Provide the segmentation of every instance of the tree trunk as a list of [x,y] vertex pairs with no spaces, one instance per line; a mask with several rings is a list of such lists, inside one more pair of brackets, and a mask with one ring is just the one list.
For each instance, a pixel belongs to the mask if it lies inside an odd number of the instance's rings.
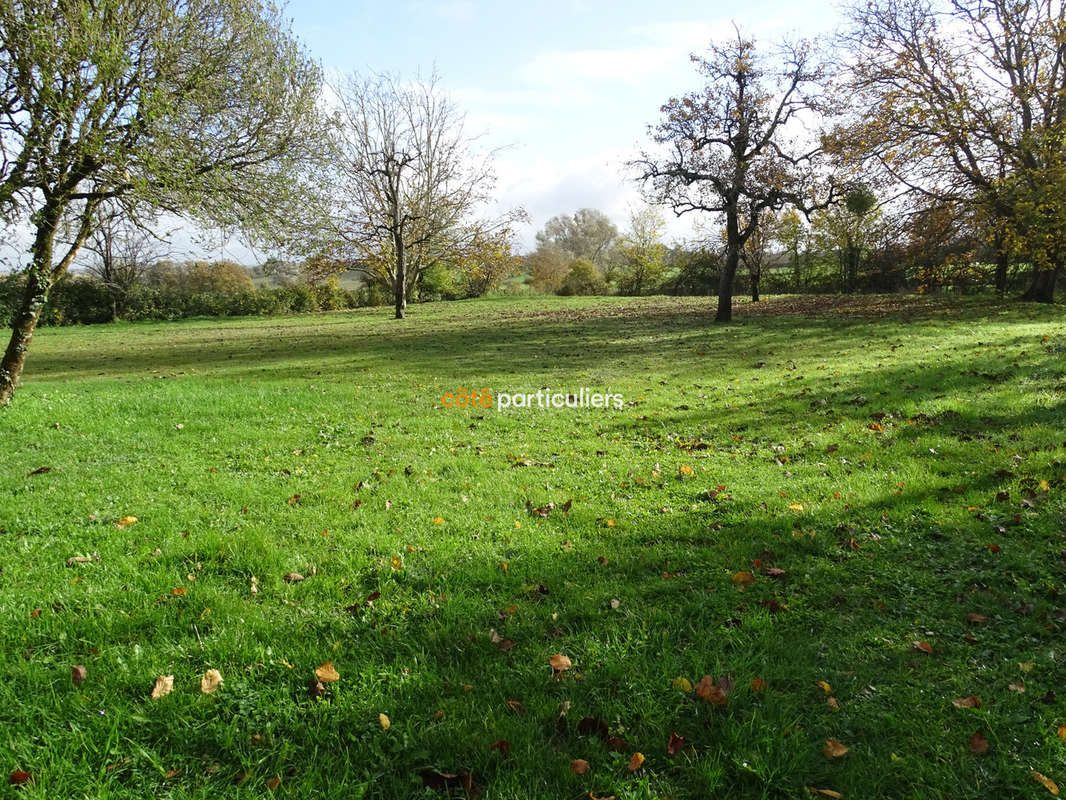
[[1042,269],[1037,269],[1034,274],[1032,282],[1030,286],[1020,299],[1024,301],[1047,303],[1054,303],[1054,297],[1057,279],[1062,269],[1061,263],[1052,268]]
[[31,268],[27,272],[27,282],[21,306],[13,322],[11,339],[0,362],[0,406],[7,406],[13,397],[23,370],[27,351],[54,278],[52,261],[55,232],[60,214],[53,209],[51,215],[46,208],[46,217],[39,225],[32,249],[33,261]]
[[751,298],[753,303],[757,303],[760,302],[760,294],[759,287],[761,275],[757,273],[752,273],[750,277],[751,283]]
[[717,313],[715,318],[715,322],[726,323],[731,322],[732,316],[732,302],[734,282],[739,260],[739,248],[735,243],[727,244],[725,261],[720,278]]
[[394,235],[394,242],[396,257],[396,266],[394,286],[395,319],[404,319],[407,302],[407,280],[404,244],[402,235]]
[[1006,295],[1010,258],[1004,244],[998,236],[995,241],[996,251],[995,284],[996,293],[1001,296]]

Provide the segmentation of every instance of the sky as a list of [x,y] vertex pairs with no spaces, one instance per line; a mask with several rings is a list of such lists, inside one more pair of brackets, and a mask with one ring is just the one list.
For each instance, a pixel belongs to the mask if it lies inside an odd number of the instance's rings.
[[[323,0],[295,0],[286,8],[296,34],[330,74],[384,70],[409,77],[437,69],[444,88],[467,117],[467,132],[479,135],[479,145],[502,149],[495,157],[498,209],[524,208],[532,220],[519,231],[519,245],[531,248],[536,233],[550,217],[590,206],[604,211],[624,231],[630,211],[641,204],[640,191],[624,164],[649,145],[647,126],[658,119],[660,106],[671,97],[699,88],[700,80],[688,55],[704,52],[712,40],[734,35],[733,25],[767,45],[782,37],[813,36],[830,31],[838,15],[832,5],[808,0],[732,3],[680,0],[655,7],[646,2],[595,0],[550,0],[546,2],[478,2],[474,0],[408,0],[397,2],[359,2],[348,8]],[[692,234],[690,218],[675,219],[668,213],[670,239]]]

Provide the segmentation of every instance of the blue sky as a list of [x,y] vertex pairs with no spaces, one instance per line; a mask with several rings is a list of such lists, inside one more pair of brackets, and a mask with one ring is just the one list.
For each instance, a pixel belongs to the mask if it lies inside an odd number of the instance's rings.
[[[484,134],[483,145],[507,148],[496,157],[499,207],[524,206],[532,221],[519,233],[522,246],[531,246],[534,234],[550,216],[588,206],[602,209],[623,229],[630,208],[640,201],[636,186],[626,178],[624,165],[646,142],[646,131],[664,100],[700,85],[688,53],[703,51],[711,40],[732,34],[733,23],[767,44],[784,35],[810,36],[829,31],[838,17],[833,5],[800,0],[790,3],[755,0],[742,5],[681,0],[653,8],[650,3],[567,0],[528,3],[457,0],[358,3],[348,8],[320,0],[298,0],[286,8],[296,33],[329,72],[387,71],[409,76],[437,68],[444,86],[467,115],[468,132]],[[688,219],[670,223],[670,236],[684,236],[691,230]]]

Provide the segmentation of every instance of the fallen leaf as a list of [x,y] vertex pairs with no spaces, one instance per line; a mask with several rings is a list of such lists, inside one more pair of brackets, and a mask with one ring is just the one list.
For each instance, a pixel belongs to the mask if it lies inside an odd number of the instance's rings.
[[685,738],[674,732],[670,734],[670,735],[667,745],[667,753],[672,756],[681,752],[684,748],[685,742]]
[[611,737],[606,741],[606,745],[609,750],[617,752],[623,752],[627,751],[629,746],[627,741],[620,737]]
[[765,680],[758,678],[752,680],[750,687],[752,691],[763,695],[767,690],[768,686]]
[[21,786],[34,783],[35,780],[31,773],[16,769],[9,776],[8,783],[15,786]]
[[570,669],[572,665],[571,660],[566,656],[561,654],[555,654],[549,658],[549,662],[554,670],[557,672],[561,672]]
[[388,731],[391,726],[391,722],[388,716],[383,713],[379,713],[379,722],[383,730]]
[[735,586],[741,589],[751,585],[755,582],[755,577],[751,572],[745,571],[739,571],[733,575],[732,579]]
[[1019,694],[1025,693],[1026,690],[1024,684],[1016,683],[1011,683],[1008,685],[1008,689],[1015,692]]
[[445,521],[442,517],[438,516],[433,519],[433,524],[438,525],[444,525]]
[[156,700],[169,694],[173,691],[174,679],[174,675],[166,675],[164,676],[159,676],[155,681],[151,694],[151,699]]
[[187,587],[181,586],[172,589],[170,593],[173,596],[180,596],[178,597],[186,596],[188,591]]
[[1060,725],[1057,730],[1057,734],[1062,741],[1066,743],[1066,725]]
[[392,569],[397,570],[403,570],[403,563],[402,558],[398,555],[394,555],[391,559],[391,565]]
[[829,683],[825,681],[817,681],[816,684],[819,687],[828,695],[832,693],[831,687]]
[[208,669],[201,678],[201,691],[205,694],[211,694],[215,693],[221,684],[223,679],[220,673],[217,669]]
[[830,708],[837,709],[839,708],[839,703],[837,699],[833,696],[829,696],[826,701],[827,704]]
[[525,714],[526,710],[522,704],[522,703],[516,700],[507,700],[506,705],[515,713],[521,716]]
[[301,494],[293,494],[287,501],[288,506],[294,506],[298,504],[301,500]]
[[326,691],[325,687],[322,682],[312,679],[308,684],[308,694],[313,697],[322,697],[325,695]]
[[981,700],[976,696],[973,695],[963,698],[951,700],[953,706],[957,708],[979,708],[981,705]]
[[844,756],[848,751],[848,747],[836,740],[832,739],[827,739],[823,749],[824,756],[828,759],[838,758]]
[[727,702],[727,691],[712,682],[711,676],[706,675],[695,685],[695,693],[702,699],[715,705],[724,706]]
[[332,662],[330,661],[325,661],[314,671],[319,681],[323,683],[329,683],[338,681],[340,677]]
[[913,642],[913,648],[918,651],[928,654],[933,654],[933,649],[931,645],[926,641],[922,640]]
[[833,790],[820,788],[811,788],[811,792],[816,795],[824,797],[832,798],[835,800],[842,800],[843,795]]
[[79,686],[83,683],[87,676],[87,671],[85,666],[81,665],[76,665],[71,667],[71,678],[74,685]]
[[581,775],[587,773],[590,768],[589,762],[583,759],[575,759],[570,762],[570,769],[576,774]]
[[672,682],[672,686],[676,689],[678,689],[684,692],[691,692],[693,687],[689,680],[683,677],[677,677]]
[[301,574],[296,572],[291,572],[283,575],[283,581],[290,583],[295,583],[304,581],[305,577]]
[[281,782],[280,776],[276,776],[266,781],[265,786],[269,791],[273,791],[277,789]]
[[1035,662],[1019,662],[1019,669],[1023,672],[1027,673],[1033,670],[1035,666]]
[[635,752],[632,756],[627,766],[628,772],[634,772],[641,769],[645,761],[643,754],[639,752]]
[[987,622],[987,617],[979,613],[970,613],[966,615],[966,621],[974,623],[983,623]]
[[42,616],[43,610],[38,608],[31,611],[29,615],[31,619],[38,619]]
[[36,469],[28,473],[27,473],[26,477],[34,476],[49,473],[53,468],[49,466],[44,466]]
[[979,731],[973,734],[969,740],[969,747],[970,751],[976,754],[983,754],[987,752],[989,748],[989,743],[983,734]]
[[80,563],[87,563],[100,560],[100,555],[95,553],[89,556],[75,556],[71,557],[66,560],[66,565],[69,566]]
[[1059,794],[1059,787],[1054,781],[1041,773],[1031,769],[1030,775],[1053,795],[1058,796]]
[[803,504],[791,504],[787,507],[793,511],[800,512],[804,510]]
[[120,528],[126,528],[132,526],[138,522],[138,518],[134,516],[127,515],[122,517],[117,521],[116,526]]

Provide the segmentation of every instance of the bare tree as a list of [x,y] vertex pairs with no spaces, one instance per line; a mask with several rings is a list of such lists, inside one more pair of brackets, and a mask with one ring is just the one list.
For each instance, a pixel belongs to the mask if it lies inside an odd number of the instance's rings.
[[86,240],[84,248],[90,256],[85,268],[87,273],[96,278],[108,291],[110,296],[112,321],[118,319],[125,307],[126,299],[132,289],[144,281],[151,266],[158,261],[169,256],[169,250],[165,241],[151,230],[130,217],[121,207],[113,204],[104,204],[98,210],[94,230]]
[[670,205],[677,215],[696,211],[724,215],[726,240],[715,321],[730,322],[734,282],[742,250],[756,230],[765,210],[776,211],[789,204],[807,212],[833,201],[832,185],[826,187],[821,200],[814,200],[820,144],[796,137],[803,124],[803,112],[817,107],[817,92],[826,72],[807,43],[784,44],[772,63],[765,67],[752,41],[738,32],[734,40],[710,47],[710,58],[691,57],[707,81],[704,88],[680,98],[671,98],[662,108],[663,120],[650,131],[654,142],[664,148],[659,154],[644,154],[634,164],[651,203]]
[[495,181],[490,154],[475,154],[475,140],[465,132],[464,117],[441,89],[437,75],[406,84],[396,75],[375,74],[366,76],[352,75],[336,91],[340,106],[338,134],[334,145],[339,182],[332,243],[348,254],[350,263],[371,278],[392,287],[396,319],[403,319],[407,304],[425,269],[480,243],[486,235],[509,227],[521,211],[493,220],[476,220],[475,211],[489,200]]

